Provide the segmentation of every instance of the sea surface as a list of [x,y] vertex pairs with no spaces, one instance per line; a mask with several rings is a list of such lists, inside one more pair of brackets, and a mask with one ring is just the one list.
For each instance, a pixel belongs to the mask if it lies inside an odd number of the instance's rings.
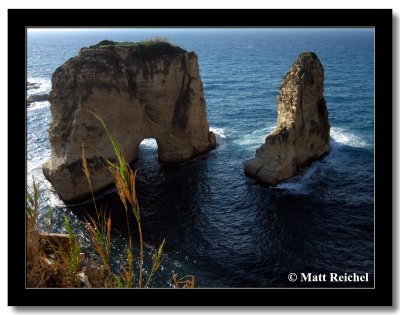
[[[137,191],[142,213],[143,230],[148,260],[155,245],[166,239],[165,258],[153,285],[170,288],[172,272],[181,277],[188,274],[196,276],[196,287],[226,287],[373,286],[374,272],[374,30],[370,29],[120,29],[28,31],[27,44],[27,81],[38,84],[36,89],[28,88],[27,95],[47,93],[51,90],[51,77],[56,68],[79,53],[80,48],[95,44],[101,40],[136,41],[161,36],[186,49],[197,53],[205,95],[210,129],[217,135],[218,148],[208,154],[183,165],[160,164],[157,157],[157,144],[153,138],[142,141],[139,156],[134,166],[139,168]],[[315,51],[325,69],[325,93],[331,127],[331,148],[328,154],[293,178],[274,187],[268,187],[244,175],[243,161],[253,157],[256,150],[276,125],[278,92],[282,79],[299,54],[304,51]],[[93,206],[91,201],[66,206],[58,197],[42,174],[41,166],[50,156],[48,129],[51,122],[50,103],[37,102],[27,107],[27,183],[31,184],[33,178],[41,184],[39,222],[42,228],[60,232],[64,231],[64,215],[68,216],[76,232],[80,235],[83,248],[92,259],[97,259],[85,232],[84,215]],[[125,219],[120,203],[112,189],[97,197],[98,204],[113,212],[113,269],[118,272],[124,262],[127,233]],[[369,273],[369,283],[313,283],[289,282],[288,273],[340,274]],[[51,227],[49,208],[54,208]]]

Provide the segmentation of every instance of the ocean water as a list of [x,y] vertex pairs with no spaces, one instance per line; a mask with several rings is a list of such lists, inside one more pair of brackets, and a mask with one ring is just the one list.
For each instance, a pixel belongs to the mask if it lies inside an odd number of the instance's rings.
[[[28,89],[28,95],[46,93],[51,90],[51,76],[57,67],[78,54],[80,48],[94,44],[103,39],[119,41],[140,40],[161,36],[190,51],[195,51],[199,58],[200,72],[204,87],[210,128],[217,136],[218,145],[215,151],[182,165],[169,165],[158,162],[157,145],[153,139],[146,139],[141,143],[139,156],[133,165],[140,168],[137,187],[142,216],[146,247],[149,252],[164,238],[166,239],[165,258],[154,284],[163,287],[170,287],[172,272],[178,275],[193,274],[199,287],[262,287],[335,286],[330,283],[301,283],[288,281],[288,273],[368,273],[370,281],[365,284],[338,284],[342,286],[373,286],[374,268],[374,29],[123,29],[99,30],[29,31],[27,43],[27,74],[29,82],[38,83],[39,89]],[[274,187],[268,187],[244,175],[243,161],[252,158],[268,133],[275,128],[278,90],[283,77],[297,57],[303,51],[315,51],[325,68],[325,91],[331,127],[331,149],[327,155],[304,170],[297,176]],[[90,201],[67,206],[59,199],[43,176],[41,166],[50,156],[48,129],[51,119],[49,102],[37,102],[27,108],[27,179],[29,185],[33,178],[41,183],[41,211],[39,220],[43,229],[47,228],[49,206],[54,208],[53,231],[63,231],[63,215],[67,214],[77,232],[84,230],[83,215],[92,206]],[[114,226],[113,235],[113,269],[118,270],[123,262],[126,231],[123,213],[114,192],[110,190],[98,197],[99,204],[112,210]],[[84,234],[80,234],[83,247],[94,257],[89,240]]]

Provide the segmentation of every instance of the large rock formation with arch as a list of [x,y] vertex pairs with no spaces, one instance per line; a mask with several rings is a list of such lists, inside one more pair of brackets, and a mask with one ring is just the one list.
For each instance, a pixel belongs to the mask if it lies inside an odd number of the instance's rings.
[[254,158],[245,162],[245,173],[256,178],[269,185],[274,185],[297,174],[301,168],[308,165],[314,160],[319,158],[329,151],[330,128],[326,103],[323,93],[324,89],[324,69],[316,54],[312,52],[305,52],[300,54],[284,78],[279,91],[277,109],[278,115],[276,129],[266,137],[265,142],[257,150]]
[[51,104],[52,122],[49,132],[51,147],[51,157],[43,166],[43,173],[63,200],[68,201],[82,198],[90,193],[89,186],[82,170],[82,142],[85,146],[88,162],[92,177],[92,185],[95,192],[105,188],[114,181],[104,165],[103,157],[111,159],[115,157],[110,141],[100,123],[89,111],[95,111],[103,118],[109,130],[121,144],[127,161],[134,161],[137,157],[139,145],[145,138],[155,138],[157,142],[159,160],[166,162],[182,162],[203,154],[214,148],[216,144],[215,135],[209,131],[203,87],[200,76],[197,55],[165,42],[119,43],[104,41],[88,48],[82,48],[78,56],[69,60],[55,71],[52,78],[52,90],[48,98]]

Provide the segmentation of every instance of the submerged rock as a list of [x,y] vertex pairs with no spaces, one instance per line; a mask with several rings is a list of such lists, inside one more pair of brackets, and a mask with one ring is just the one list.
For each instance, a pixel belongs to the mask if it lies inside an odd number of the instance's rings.
[[40,88],[40,84],[38,83],[27,82],[27,88],[28,90],[33,89],[38,89]]
[[48,101],[49,94],[38,94],[36,95],[30,95],[27,99],[27,105],[32,104],[30,103],[37,102]]
[[330,129],[326,104],[323,94],[324,84],[324,69],[315,53],[311,52],[303,52],[297,59],[284,78],[279,91],[277,108],[278,114],[277,127],[271,134],[267,136],[263,145],[256,150],[255,158],[245,162],[245,173],[256,178],[269,185],[274,185],[297,174],[299,169],[307,165],[312,161],[319,158],[329,151]]
[[89,111],[95,111],[100,114],[112,134],[121,144],[127,161],[133,161],[137,158],[139,144],[146,138],[153,138],[157,141],[159,161],[168,162],[182,162],[203,154],[214,148],[216,144],[215,135],[209,131],[203,87],[200,76],[197,55],[165,42],[121,43],[103,41],[89,48],[82,48],[78,56],[69,60],[55,71],[52,78],[52,89],[49,98],[53,120],[49,132],[52,153],[50,160],[43,165],[43,172],[63,200],[69,201],[84,197],[90,193],[89,186],[82,170],[82,143],[85,143],[88,162],[92,177],[92,184],[94,191],[99,191],[114,182],[104,164],[102,157],[109,159],[116,159],[108,137],[100,123]]

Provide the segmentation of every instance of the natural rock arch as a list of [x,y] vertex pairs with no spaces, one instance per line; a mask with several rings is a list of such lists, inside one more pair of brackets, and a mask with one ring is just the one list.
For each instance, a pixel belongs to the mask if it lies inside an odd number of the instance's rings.
[[82,48],[78,56],[69,60],[55,71],[52,78],[52,90],[49,96],[53,120],[49,132],[51,147],[51,157],[43,166],[43,173],[63,200],[68,201],[85,197],[91,192],[81,168],[82,143],[85,144],[88,163],[92,176],[93,191],[101,190],[114,181],[104,166],[101,156],[110,159],[115,158],[110,142],[100,123],[89,111],[95,111],[102,117],[111,133],[115,136],[123,148],[127,161],[134,161],[137,157],[139,145],[145,138],[153,138],[157,140],[159,160],[171,163],[185,161],[207,152],[215,147],[216,143],[215,135],[209,131],[204,94],[196,54],[164,42],[122,43],[104,41],[89,48]]

